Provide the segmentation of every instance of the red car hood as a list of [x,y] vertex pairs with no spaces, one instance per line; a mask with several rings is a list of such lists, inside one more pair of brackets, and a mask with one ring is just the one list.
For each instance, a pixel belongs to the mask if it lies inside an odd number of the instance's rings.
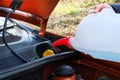
[[[47,21],[51,13],[58,2],[60,0],[23,0],[23,4],[22,5],[19,9],[20,10],[18,10],[13,14],[10,16],[13,18],[25,21],[39,26],[41,25],[42,29],[41,31],[44,32],[46,28]],[[4,16],[6,15],[5,13],[9,11],[9,9],[10,5],[13,0],[0,0],[0,16]]]

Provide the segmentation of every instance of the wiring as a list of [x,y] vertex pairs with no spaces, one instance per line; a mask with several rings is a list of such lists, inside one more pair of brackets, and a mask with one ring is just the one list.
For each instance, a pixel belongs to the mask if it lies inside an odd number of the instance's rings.
[[5,36],[7,23],[8,20],[10,15],[11,14],[15,11],[12,10],[10,11],[9,11],[5,19],[5,20],[3,28],[2,38],[3,42],[8,49],[16,56],[25,62],[27,62],[24,58],[19,55],[9,47],[8,43],[6,41]]
[[8,20],[12,22],[13,23],[17,25],[15,26],[17,26],[21,29],[25,30],[28,36],[29,42],[28,41],[29,48],[31,46],[30,44],[31,40],[30,37],[30,33],[27,28],[26,28],[21,24],[20,24],[17,22],[10,19]]
[[[11,27],[6,27],[6,30],[9,29],[13,28],[15,26],[9,26]],[[0,32],[4,30],[2,29],[0,29]]]

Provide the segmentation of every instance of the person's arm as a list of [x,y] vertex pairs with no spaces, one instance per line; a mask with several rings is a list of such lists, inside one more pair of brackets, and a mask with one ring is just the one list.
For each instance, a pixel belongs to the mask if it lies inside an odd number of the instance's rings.
[[120,4],[112,4],[110,5],[116,13],[120,13]]
[[104,4],[99,4],[94,7],[94,11],[92,12],[96,13],[100,12],[105,8],[113,9],[116,13],[120,13],[120,4],[110,4],[112,5]]

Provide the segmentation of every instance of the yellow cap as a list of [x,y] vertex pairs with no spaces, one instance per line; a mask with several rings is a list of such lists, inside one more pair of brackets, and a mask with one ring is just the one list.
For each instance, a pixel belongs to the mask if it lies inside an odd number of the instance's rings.
[[44,57],[54,55],[54,54],[53,50],[49,49],[47,49],[47,50],[43,52],[42,56]]

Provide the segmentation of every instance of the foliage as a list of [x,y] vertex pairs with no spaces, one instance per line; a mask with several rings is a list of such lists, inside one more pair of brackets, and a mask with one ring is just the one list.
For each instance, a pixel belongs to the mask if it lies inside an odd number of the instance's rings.
[[115,2],[115,0],[60,0],[60,1],[55,9],[51,15],[49,21],[48,25],[48,29],[47,30],[51,32],[51,31],[58,34],[65,36],[74,36],[75,34],[76,28],[77,26],[83,18],[89,14],[89,10],[94,7],[94,5],[102,3],[106,3],[110,4]]

